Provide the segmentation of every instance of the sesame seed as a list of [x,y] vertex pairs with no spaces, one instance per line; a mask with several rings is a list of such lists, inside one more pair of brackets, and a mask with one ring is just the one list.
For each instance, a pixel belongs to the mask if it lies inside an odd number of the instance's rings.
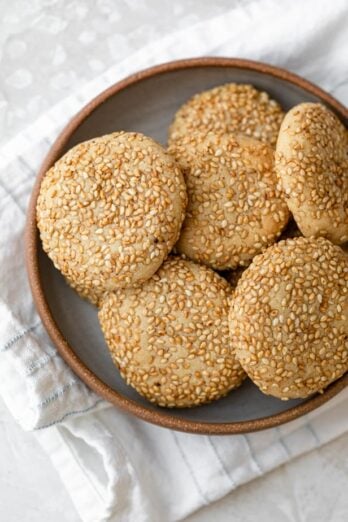
[[289,111],[286,115],[280,128],[276,151],[275,165],[277,173],[287,197],[287,202],[296,222],[304,236],[326,237],[336,244],[341,244],[348,240],[348,134],[344,126],[330,110],[321,104],[309,103],[302,103]]
[[153,140],[138,133],[117,132],[79,144],[66,153],[46,174],[42,181],[37,204],[37,219],[44,250],[73,287],[83,296],[96,303],[107,290],[140,283],[152,275],[167,256],[177,239],[184,216],[187,198],[183,176],[173,159]]
[[[184,172],[188,195],[188,208],[179,239],[176,245],[176,251],[198,262],[203,263],[218,270],[234,269],[249,263],[254,256],[276,240],[289,219],[289,213],[283,193],[277,187],[278,181],[273,168],[273,149],[268,145],[247,137],[209,132],[205,134],[191,134],[184,136],[169,147],[168,151],[174,156]],[[217,150],[220,157],[221,153],[226,161],[222,164],[217,162],[216,154]]]
[[311,238],[297,237],[282,241],[270,247],[262,254],[255,257],[249,267],[243,272],[232,295],[229,319],[230,333],[237,358],[251,379],[266,393],[283,399],[292,398],[303,398],[320,391],[342,375],[348,370],[348,267],[346,255],[340,248],[324,238]]
[[[202,132],[235,133],[242,134],[273,146],[276,144],[278,133],[284,114],[278,103],[270,98],[268,94],[258,90],[251,85],[230,83],[196,94],[179,109],[169,130],[169,145],[173,144],[183,136],[189,135],[195,132]],[[220,153],[215,155],[219,157]]]
[[[224,279],[207,267],[179,257],[170,256],[163,264],[156,274],[138,287],[126,289],[118,289],[103,298],[99,312],[99,318],[102,329],[114,362],[127,382],[149,400],[161,406],[172,407],[189,407],[209,402],[222,396],[241,384],[245,375],[232,350],[232,342],[229,337],[228,314],[232,289]],[[202,300],[207,303],[207,292],[211,301],[206,317],[202,315],[200,304]],[[170,301],[171,318],[164,306]],[[126,351],[128,363],[124,365],[124,355]],[[169,383],[175,383],[174,389]],[[192,305],[187,307],[188,300]]]

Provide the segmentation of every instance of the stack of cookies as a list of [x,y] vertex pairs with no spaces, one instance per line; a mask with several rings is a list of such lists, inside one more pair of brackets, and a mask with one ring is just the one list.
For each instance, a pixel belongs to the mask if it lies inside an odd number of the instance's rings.
[[227,84],[196,95],[179,109],[170,128],[167,151],[150,138],[138,133],[116,132],[77,145],[56,162],[43,179],[37,204],[37,220],[44,249],[71,286],[82,296],[98,306],[100,323],[114,362],[127,382],[150,401],[165,407],[191,407],[217,400],[240,385],[247,376],[265,393],[282,399],[303,398],[322,390],[348,370],[348,257],[341,247],[348,241],[348,132],[336,116],[322,104],[302,103],[285,114],[277,102],[250,85]]

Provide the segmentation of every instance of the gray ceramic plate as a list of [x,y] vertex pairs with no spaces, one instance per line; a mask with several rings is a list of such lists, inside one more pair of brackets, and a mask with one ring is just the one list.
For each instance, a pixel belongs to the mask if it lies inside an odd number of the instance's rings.
[[249,380],[226,397],[212,404],[191,409],[169,410],[158,408],[149,403],[123,381],[112,362],[98,324],[97,311],[93,306],[84,301],[67,285],[62,277],[42,251],[36,228],[35,217],[35,204],[41,178],[47,168],[67,150],[79,142],[117,130],[138,131],[150,136],[165,145],[167,136],[167,130],[176,110],[194,93],[228,82],[251,83],[256,87],[266,91],[287,110],[294,105],[306,101],[325,102],[343,119],[346,111],[338,102],[315,86],[285,71],[262,64],[239,60],[210,58],[181,61],[156,67],[133,76],[107,90],[78,114],[61,134],[45,161],[34,189],[28,217],[27,236],[27,260],[29,275],[35,301],[46,328],[63,356],[74,370],[97,392],[115,404],[148,421],[176,429],[201,433],[233,433],[257,430],[277,425],[297,417],[315,408],[337,393],[347,385],[347,375],[329,387],[325,393],[303,401],[299,400],[283,401],[264,395]]

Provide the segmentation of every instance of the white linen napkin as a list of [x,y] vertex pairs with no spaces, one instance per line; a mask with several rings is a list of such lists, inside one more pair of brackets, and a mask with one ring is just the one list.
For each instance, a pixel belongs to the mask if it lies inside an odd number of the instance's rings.
[[224,15],[195,25],[188,30],[174,32],[163,39],[152,43],[69,96],[0,149],[0,211],[1,223],[0,248],[0,392],[11,412],[25,430],[33,430],[55,465],[83,521],[168,521],[181,519],[193,511],[221,497],[238,486],[296,456],[335,438],[348,430],[348,390],[311,414],[279,428],[247,436],[211,437],[178,433],[147,424],[112,407],[93,393],[71,371],[57,353],[42,326],[33,305],[23,261],[23,235],[26,207],[35,176],[41,161],[59,131],[75,112],[101,90],[130,73],[156,63],[189,56],[212,55],[247,57],[279,65],[299,73],[330,91],[344,103],[348,100],[347,60],[348,46],[346,31],[348,20],[348,5],[345,0],[329,3],[324,0],[309,0],[305,2],[265,0],[235,3]]

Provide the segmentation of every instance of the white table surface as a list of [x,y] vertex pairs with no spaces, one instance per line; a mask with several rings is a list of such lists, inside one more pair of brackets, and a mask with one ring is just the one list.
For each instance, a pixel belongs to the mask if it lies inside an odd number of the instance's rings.
[[[47,108],[61,99],[73,88],[102,72],[116,60],[133,52],[150,40],[165,34],[173,27],[188,27],[197,21],[222,13],[230,4],[229,0],[216,0],[209,2],[194,0],[96,0],[64,0],[13,0],[9,2],[0,0],[0,143],[6,141],[31,122]],[[246,522],[256,520],[274,522],[343,522],[348,520],[348,437],[342,437],[317,450],[312,452],[240,488],[215,504],[203,509],[187,519],[191,521],[225,521]],[[68,495],[48,457],[43,451],[32,434],[23,432],[17,425],[0,399],[0,522],[78,522],[79,518]]]

